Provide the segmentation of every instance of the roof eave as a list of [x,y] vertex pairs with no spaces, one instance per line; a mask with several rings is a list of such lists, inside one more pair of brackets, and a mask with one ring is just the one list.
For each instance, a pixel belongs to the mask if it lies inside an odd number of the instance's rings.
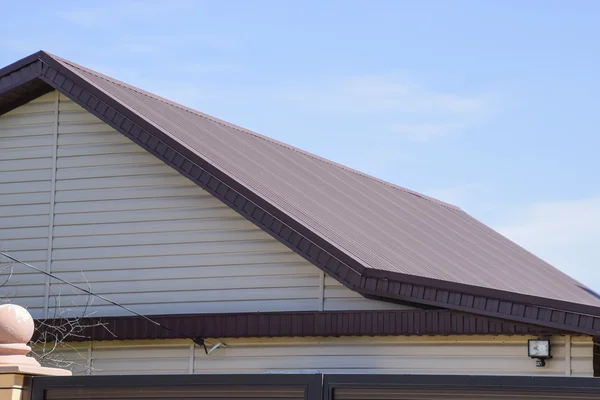
[[[147,319],[136,316],[126,316],[87,318],[79,322],[86,327],[75,335],[60,333],[68,341],[79,341],[171,339],[223,338],[286,337],[338,337],[361,336],[412,336],[435,335],[555,335],[568,334],[568,331],[448,310],[367,310],[361,311],[276,312],[258,313],[188,314],[151,316]],[[58,325],[45,319],[44,327],[50,327]]]

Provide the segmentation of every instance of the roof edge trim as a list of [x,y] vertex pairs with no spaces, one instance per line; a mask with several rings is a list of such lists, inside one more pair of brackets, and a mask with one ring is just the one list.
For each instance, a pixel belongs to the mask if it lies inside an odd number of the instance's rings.
[[52,90],[52,87],[46,84],[39,79],[43,70],[43,63],[38,57],[38,53],[3,68],[0,77],[0,115],[10,111]]
[[45,54],[43,51],[39,51],[15,62],[0,69],[0,77],[2,77],[18,70],[29,64],[30,64],[40,59],[41,56]]
[[581,314],[596,316],[600,317],[600,308],[583,304],[575,303],[556,299],[542,298],[530,295],[477,286],[454,282],[403,274],[394,272],[382,271],[370,269],[365,271],[362,275],[365,280],[373,279],[393,281],[417,285],[421,285],[433,287],[439,289],[457,292],[462,292],[477,296],[492,297],[496,299],[501,300],[523,303],[551,309],[564,310],[569,310]]

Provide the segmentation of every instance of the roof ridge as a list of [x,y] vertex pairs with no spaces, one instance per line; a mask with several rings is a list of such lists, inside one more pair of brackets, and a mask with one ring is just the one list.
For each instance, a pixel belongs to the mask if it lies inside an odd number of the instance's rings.
[[223,126],[238,131],[298,153],[318,161],[333,166],[350,173],[369,179],[392,189],[397,190],[415,196],[443,207],[464,212],[460,207],[442,201],[378,178],[309,152],[279,141],[269,137],[236,125],[185,106],[128,84],[77,64],[59,57],[52,55],[55,58],[74,67],[91,74],[99,78],[166,104]]

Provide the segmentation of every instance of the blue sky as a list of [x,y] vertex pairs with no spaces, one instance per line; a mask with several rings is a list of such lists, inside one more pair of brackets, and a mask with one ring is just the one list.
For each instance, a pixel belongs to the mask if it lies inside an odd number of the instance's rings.
[[0,65],[4,65],[38,50],[43,49],[184,104],[395,183],[453,203],[596,290],[600,290],[600,186],[599,181],[600,115],[597,111],[600,88],[600,2],[590,1],[307,1],[129,1],[104,1],[96,8],[79,1],[6,2],[2,13],[12,16],[0,25]]

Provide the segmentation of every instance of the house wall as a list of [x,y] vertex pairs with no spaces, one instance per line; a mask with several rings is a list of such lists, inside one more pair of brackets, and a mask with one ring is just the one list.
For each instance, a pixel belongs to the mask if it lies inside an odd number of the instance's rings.
[[[11,254],[76,284],[87,287],[143,314],[320,310],[399,309],[407,307],[366,299],[342,286],[200,188],[62,95],[53,92],[0,117],[0,177],[2,184],[0,199],[0,246]],[[66,285],[51,279],[49,290],[45,290],[45,277],[16,265],[17,276],[10,279],[11,285],[0,289],[1,294],[28,308],[35,317],[80,315],[84,313],[102,316],[129,314],[120,308],[82,294]]]
[[[380,337],[227,339],[222,340],[228,347],[215,349],[208,357],[202,348],[192,345],[189,340],[169,341],[163,340],[83,343],[77,347],[54,356],[60,358],[78,374],[102,375],[107,374],[202,374],[299,372],[393,374],[529,375],[579,376],[588,377],[593,376],[592,353],[592,340],[588,337],[557,336],[552,338],[552,357],[543,368],[535,367],[535,361],[527,357],[527,336],[431,336],[427,337]],[[206,339],[214,345],[220,339]]]
[[[51,219],[52,179],[57,100],[56,94],[49,94],[33,101],[0,117],[0,249],[45,271],[49,266],[49,223]],[[40,315],[44,308],[44,286],[46,279],[44,275],[21,266],[12,266],[8,260],[0,257],[0,297],[10,298],[12,302],[28,307],[34,315]]]

